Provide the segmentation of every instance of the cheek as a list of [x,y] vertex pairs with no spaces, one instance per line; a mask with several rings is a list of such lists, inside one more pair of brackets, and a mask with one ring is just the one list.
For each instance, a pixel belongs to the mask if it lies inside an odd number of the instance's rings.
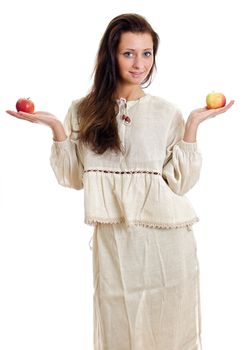
[[119,59],[117,63],[118,65],[119,70],[122,71],[126,70],[128,66],[127,61],[123,59]]
[[153,66],[154,60],[152,59],[148,65],[148,70],[150,71],[151,70]]
[[146,62],[146,66],[147,70],[150,70],[152,68],[153,64],[153,60],[148,61]]
[[131,64],[131,63],[132,62],[127,59],[122,59],[121,62],[121,67],[125,70],[129,68]]

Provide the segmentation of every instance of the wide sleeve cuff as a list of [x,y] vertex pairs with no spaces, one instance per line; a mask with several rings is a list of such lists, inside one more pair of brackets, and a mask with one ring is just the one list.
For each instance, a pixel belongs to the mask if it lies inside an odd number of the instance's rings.
[[67,138],[65,140],[61,141],[57,141],[53,139],[52,140],[52,141],[54,145],[57,150],[65,150],[70,148],[72,143],[72,141],[67,135]]
[[185,142],[184,140],[180,140],[176,145],[182,150],[186,152],[200,152],[199,146],[198,146],[197,142]]

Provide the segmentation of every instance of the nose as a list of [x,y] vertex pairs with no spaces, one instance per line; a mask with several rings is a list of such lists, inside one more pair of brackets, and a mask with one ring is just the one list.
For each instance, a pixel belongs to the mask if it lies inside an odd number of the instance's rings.
[[133,63],[133,68],[137,69],[138,71],[143,65],[143,61],[142,57],[138,56],[135,56]]

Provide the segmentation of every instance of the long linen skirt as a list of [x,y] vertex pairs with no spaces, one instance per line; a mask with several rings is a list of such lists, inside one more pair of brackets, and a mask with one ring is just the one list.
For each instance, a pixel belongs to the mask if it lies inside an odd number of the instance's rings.
[[98,223],[95,227],[92,239],[93,275],[94,290],[93,299],[93,336],[94,350],[197,350],[202,349],[201,340],[201,321],[199,283],[199,266],[197,256],[196,242],[192,227],[187,227],[172,229],[154,228],[139,226],[128,226],[124,223],[118,224],[102,224]]

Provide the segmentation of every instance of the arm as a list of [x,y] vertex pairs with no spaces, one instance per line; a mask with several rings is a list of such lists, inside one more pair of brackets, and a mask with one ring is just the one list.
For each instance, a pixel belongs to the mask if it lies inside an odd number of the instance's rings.
[[53,136],[53,143],[51,148],[50,163],[59,184],[63,186],[73,188],[78,190],[83,188],[83,163],[82,146],[81,148],[79,142],[77,139],[77,134],[71,130],[77,128],[76,121],[76,109],[73,101],[68,111],[63,124],[63,126],[61,122],[55,122],[52,128]]
[[76,130],[78,126],[76,122],[76,113],[75,102],[73,102],[69,109],[64,122],[64,126],[54,115],[48,112],[40,111],[32,113],[18,112],[9,110],[5,111],[12,116],[34,123],[44,124],[50,127],[53,133],[53,144],[51,150],[50,162],[59,184],[77,189],[83,188],[82,176],[83,170],[83,151],[82,146],[77,139],[77,133],[73,132],[72,129]]
[[52,129],[53,135],[53,141],[58,141],[56,142],[65,141],[67,137],[67,136],[64,129],[63,125],[60,121],[56,121],[51,129]]
[[231,108],[235,101],[231,100],[227,105],[221,108],[213,109],[209,109],[206,107],[196,109],[191,112],[185,126],[185,123],[179,110],[174,119],[179,123],[173,121],[172,125],[178,125],[175,127],[173,126],[170,131],[171,141],[167,148],[166,157],[166,164],[164,164],[163,172],[163,176],[171,189],[177,194],[182,195],[191,189],[199,179],[202,161],[201,155],[197,147],[196,136],[198,127],[202,122],[225,112]]
[[199,125],[199,123],[197,120],[190,117],[189,117],[186,123],[183,139],[184,142],[192,143],[196,143],[197,130]]
[[199,179],[202,162],[202,158],[196,142],[197,123],[188,121],[185,126],[185,122],[180,111],[177,111],[173,120],[169,133],[169,143],[167,147],[166,154],[162,175],[172,191],[179,195],[183,195],[193,187]]
[[184,136],[183,138],[185,142],[196,142],[196,137],[197,131],[199,124],[206,120],[214,117],[225,112],[231,108],[235,101],[231,100],[227,105],[221,108],[213,109],[208,109],[207,107],[201,108],[196,109],[191,112],[188,118],[186,125]]

